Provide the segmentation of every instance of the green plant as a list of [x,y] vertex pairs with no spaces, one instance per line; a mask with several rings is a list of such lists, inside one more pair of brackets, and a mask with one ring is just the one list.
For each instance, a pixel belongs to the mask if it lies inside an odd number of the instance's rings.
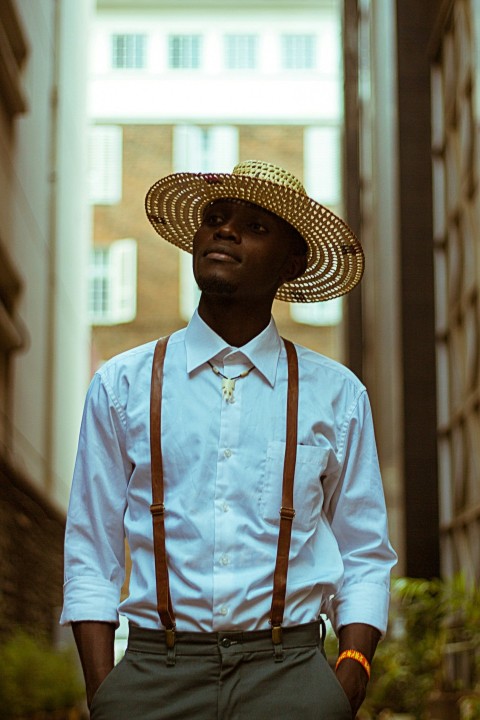
[[22,630],[18,630],[5,641],[0,648],[0,666],[2,670],[0,677],[0,707],[4,719],[27,717],[39,711],[50,711],[74,706],[82,695],[82,688],[79,681],[77,670],[71,651],[55,651],[45,641],[36,638]]
[[473,695],[467,695],[462,697],[459,702],[460,716],[461,720],[480,720],[480,695]]
[[367,700],[364,707],[373,718],[383,710],[404,713],[410,713],[420,720],[423,716],[427,698],[436,684],[441,671],[442,651],[445,639],[442,627],[443,614],[441,598],[441,585],[435,581],[400,579],[394,581],[392,585],[392,598],[389,630],[386,638],[379,645],[372,669],[372,676]]
[[[480,646],[480,590],[466,581],[465,577],[460,575],[448,581],[419,579],[398,578],[393,581],[389,628],[386,638],[379,645],[372,668],[372,678],[363,711],[365,718],[377,718],[382,711],[389,710],[395,713],[407,713],[420,720],[428,717],[428,703],[434,691],[450,691],[461,697],[462,693],[471,692],[473,688],[465,685],[460,678],[452,677],[446,672],[445,656],[458,644],[474,648]],[[471,713],[463,716],[469,720],[477,720],[475,696],[469,696],[469,701],[463,705]],[[474,685],[480,678],[479,658],[477,653],[472,671]]]

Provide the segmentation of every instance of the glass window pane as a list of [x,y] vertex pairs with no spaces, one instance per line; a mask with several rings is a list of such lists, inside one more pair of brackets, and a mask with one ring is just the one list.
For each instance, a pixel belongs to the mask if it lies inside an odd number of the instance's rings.
[[139,69],[145,67],[145,56],[146,36],[142,34],[114,34],[112,37],[112,67],[118,69]]
[[197,69],[200,67],[201,47],[201,35],[171,35],[169,38],[169,67],[173,69]]
[[282,67],[285,69],[303,69],[315,69],[316,65],[316,36],[311,34],[287,34],[282,36]]
[[228,69],[254,69],[257,65],[257,50],[258,40],[255,35],[227,35],[225,38],[225,64]]

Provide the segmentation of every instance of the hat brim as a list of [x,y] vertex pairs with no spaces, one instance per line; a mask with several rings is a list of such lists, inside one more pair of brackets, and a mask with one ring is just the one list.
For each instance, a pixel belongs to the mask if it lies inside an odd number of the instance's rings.
[[301,193],[268,180],[233,174],[213,174],[175,173],[159,180],[148,191],[145,202],[147,216],[157,233],[165,240],[192,254],[193,237],[200,226],[205,206],[218,199],[240,199],[264,208],[285,220],[300,233],[308,245],[307,268],[299,278],[283,284],[277,291],[276,298],[288,302],[313,302],[329,300],[346,294],[356,286],[362,277],[364,266],[363,250],[357,238],[345,222],[327,208]]

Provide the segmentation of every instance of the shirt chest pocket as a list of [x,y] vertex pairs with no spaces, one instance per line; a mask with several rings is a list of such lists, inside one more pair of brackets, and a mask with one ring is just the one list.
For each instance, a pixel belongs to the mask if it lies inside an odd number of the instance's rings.
[[[315,446],[297,445],[297,451],[294,489],[294,508],[296,513],[294,520],[294,529],[308,531],[312,529],[317,523],[321,512],[323,500],[323,492],[321,477],[326,467],[328,452],[322,447]],[[268,444],[264,483],[262,488],[261,505],[263,518],[270,523],[279,525],[279,512],[281,506],[285,443],[277,441],[273,441]]]

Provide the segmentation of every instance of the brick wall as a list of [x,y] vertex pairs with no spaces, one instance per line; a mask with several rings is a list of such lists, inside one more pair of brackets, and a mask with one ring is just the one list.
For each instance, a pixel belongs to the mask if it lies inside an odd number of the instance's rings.
[[0,459],[0,637],[9,633],[15,625],[52,639],[56,630],[58,621],[58,611],[62,603],[64,518],[44,500],[5,462]]
[[[137,316],[133,322],[112,326],[96,326],[93,335],[97,358],[104,360],[122,351],[171,332],[186,324],[179,314],[179,252],[176,248],[161,240],[151,227],[144,212],[144,198],[149,187],[159,178],[172,172],[172,144],[173,128],[169,125],[125,125],[123,129],[123,190],[121,204],[112,206],[96,206],[94,216],[95,245],[107,245],[114,240],[131,237],[137,240],[138,250]],[[267,160],[285,167],[302,179],[303,159],[303,126],[240,126],[239,131],[239,158]],[[289,303],[275,302],[274,315],[281,333],[291,339],[337,359],[341,358],[341,329],[337,327],[315,327],[297,324],[290,318]]]

